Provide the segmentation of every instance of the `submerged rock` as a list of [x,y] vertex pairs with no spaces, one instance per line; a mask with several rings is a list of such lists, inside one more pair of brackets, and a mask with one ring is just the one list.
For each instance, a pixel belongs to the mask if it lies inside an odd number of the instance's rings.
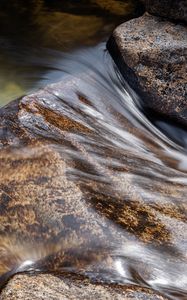
[[174,119],[187,126],[187,36],[187,27],[169,22],[161,18],[152,16],[147,13],[143,16],[124,23],[115,29],[108,43],[108,48],[110,52],[125,78],[129,84],[141,97],[143,106],[160,114],[169,118]]
[[158,16],[162,16],[167,18],[170,19],[178,20],[187,22],[187,1],[185,0],[141,0],[145,5],[147,11],[152,14]]

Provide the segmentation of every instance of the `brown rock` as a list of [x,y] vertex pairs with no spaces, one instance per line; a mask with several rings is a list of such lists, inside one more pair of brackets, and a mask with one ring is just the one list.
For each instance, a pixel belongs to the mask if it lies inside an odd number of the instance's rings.
[[145,5],[147,12],[157,16],[162,16],[167,18],[176,20],[183,21],[187,22],[187,1],[185,0],[141,0]]
[[108,48],[124,77],[129,84],[141,97],[143,106],[155,111],[160,114],[179,121],[183,124],[187,125],[187,41],[187,27],[181,25],[177,25],[166,21],[158,17],[153,17],[147,13],[141,17],[124,23],[115,29],[108,43]]
[[150,290],[142,288],[129,286],[125,287],[114,286],[104,285],[97,284],[97,285],[92,284],[86,279],[79,277],[66,276],[60,279],[57,277],[50,275],[40,275],[36,276],[22,275],[18,275],[11,280],[0,296],[0,300],[34,300],[68,300],[66,299],[73,300],[96,300],[94,299],[103,300],[112,300],[135,300],[139,299],[144,300],[167,300],[158,294],[157,295]]
[[[0,135],[1,146],[0,155],[0,267],[0,285],[17,272],[27,270],[23,268],[19,269],[25,262],[32,261],[34,270],[39,270],[53,274],[57,272],[62,275],[65,268],[84,274],[91,274],[100,279],[100,285],[91,285],[88,280],[77,283],[76,278],[66,281],[47,275],[37,277],[19,276],[15,277],[1,294],[1,299],[48,299],[54,295],[54,299],[60,299],[59,293],[70,300],[80,294],[83,299],[90,299],[94,293],[101,299],[120,299],[124,294],[124,299],[163,299],[154,292],[145,292],[137,287],[129,290],[124,287],[123,292],[121,287],[108,289],[101,282],[119,281],[125,279],[116,266],[116,257],[110,254],[111,246],[120,251],[128,262],[124,267],[135,282],[142,284],[151,277],[155,268],[155,253],[148,252],[148,261],[144,261],[147,255],[140,251],[136,253],[137,257],[132,257],[128,246],[146,250],[148,245],[152,245],[155,251],[166,246],[168,257],[173,255],[174,267],[181,265],[181,253],[174,254],[177,247],[185,248],[186,234],[185,216],[186,188],[179,183],[157,181],[152,186],[152,177],[142,183],[151,186],[151,193],[155,192],[159,195],[154,204],[145,201],[139,192],[135,176],[128,178],[127,172],[134,174],[140,169],[149,173],[149,167],[158,167],[164,176],[179,176],[177,171],[157,165],[150,160],[146,160],[144,151],[143,158],[120,147],[108,142],[114,137],[107,130],[107,140],[103,134],[104,124],[97,121],[89,111],[102,111],[104,120],[108,120],[103,103],[107,106],[107,113],[112,110],[108,105],[108,96],[103,93],[97,95],[97,105],[96,110],[90,99],[97,94],[89,89],[83,80],[69,76],[61,82],[49,86],[33,94],[11,103],[1,110],[0,119],[1,128]],[[112,115],[127,132],[132,132],[138,139],[143,132],[125,120],[121,120],[119,114]],[[110,162],[115,159],[120,165],[120,170],[100,164],[101,157]],[[159,149],[147,137],[144,146],[147,152],[155,150],[155,157]],[[81,174],[90,174],[86,180],[71,173],[73,168]],[[104,176],[111,185],[96,179],[98,174]],[[95,149],[101,150],[100,155],[93,155]],[[156,265],[162,265],[159,254]],[[127,265],[130,257],[133,268]],[[157,216],[157,211],[162,214],[162,218]],[[68,155],[67,150],[76,155]],[[70,291],[66,290],[66,285],[70,286]],[[87,99],[80,95],[88,95]],[[173,204],[168,199],[172,198]],[[187,263],[182,261],[182,266]]]

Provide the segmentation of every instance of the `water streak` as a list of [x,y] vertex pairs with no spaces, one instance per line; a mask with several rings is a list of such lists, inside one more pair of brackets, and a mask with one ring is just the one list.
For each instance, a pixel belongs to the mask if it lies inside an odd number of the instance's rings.
[[[186,148],[162,132],[143,114],[138,96],[127,86],[105,49],[104,43],[94,48],[77,51],[70,55],[55,51],[47,53],[53,57],[53,71],[58,69],[62,82],[52,84],[43,89],[39,93],[24,97],[21,101],[19,115],[19,122],[32,137],[34,142],[30,145],[19,146],[19,141],[15,148],[11,147],[0,152],[2,182],[0,187],[4,198],[9,197],[1,218],[1,229],[0,246],[2,283],[14,273],[26,271],[65,272],[78,272],[100,282],[114,282],[120,284],[133,284],[152,288],[161,292],[171,299],[185,299],[187,294],[187,226],[186,220],[187,164]],[[186,142],[186,131],[180,131],[182,137]],[[165,128],[173,128],[165,123]],[[52,73],[44,75],[51,78]]]

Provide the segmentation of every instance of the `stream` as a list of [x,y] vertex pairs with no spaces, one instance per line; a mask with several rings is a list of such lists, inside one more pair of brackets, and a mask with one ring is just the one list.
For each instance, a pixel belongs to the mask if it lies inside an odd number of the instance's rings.
[[[77,273],[89,277],[92,281],[101,283],[130,284],[147,287],[159,292],[170,299],[187,299],[187,205],[186,201],[187,185],[187,135],[184,129],[153,116],[148,118],[144,112],[139,98],[123,79],[106,48],[106,40],[111,31],[122,19],[121,9],[127,11],[127,19],[137,11],[134,1],[127,1],[125,9],[120,5],[114,14],[109,13],[110,7],[101,8],[98,1],[91,1],[88,11],[84,11],[85,6],[84,1],[80,1],[82,6],[78,9],[79,4],[60,7],[43,6],[43,1],[39,1],[41,6],[35,9],[35,25],[27,24],[26,29],[39,24],[46,27],[45,14],[50,11],[50,17],[70,14],[82,26],[80,14],[85,21],[89,11],[89,18],[97,18],[93,33],[83,40],[70,30],[72,19],[64,33],[64,44],[59,46],[58,39],[39,39],[41,32],[37,31],[32,40],[32,47],[28,42],[31,36],[14,36],[12,28],[0,35],[1,61],[1,105],[19,96],[32,94],[24,99],[23,111],[19,115],[19,122],[34,138],[47,141],[43,144],[22,145],[0,152],[0,158],[2,163],[0,188],[11,198],[16,194],[15,206],[6,207],[7,215],[1,219],[0,238],[0,255],[1,286],[10,277],[16,273],[24,272],[35,273],[39,272],[56,273],[60,276],[65,272]],[[35,227],[23,227],[34,211],[36,218]],[[39,184],[35,181],[44,169],[43,180]],[[27,204],[26,210],[20,210],[23,201]],[[12,184],[12,191],[3,188]],[[33,169],[27,165],[28,161],[34,165]],[[21,180],[22,168],[26,175]],[[3,11],[6,16],[7,10],[6,4]],[[23,9],[25,17],[29,13]],[[121,1],[110,1],[114,4]],[[34,94],[40,89],[39,95]],[[52,167],[50,161],[55,162]]]

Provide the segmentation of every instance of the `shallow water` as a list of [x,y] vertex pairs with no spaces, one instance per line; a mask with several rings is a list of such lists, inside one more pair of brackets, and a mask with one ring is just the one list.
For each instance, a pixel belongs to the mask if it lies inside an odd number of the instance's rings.
[[0,279],[2,283],[13,274],[19,272],[49,272],[61,274],[68,272],[80,273],[90,277],[94,281],[123,284],[132,284],[151,288],[160,292],[171,299],[187,299],[187,216],[186,212],[187,170],[186,132],[180,128],[159,120],[148,120],[140,106],[139,98],[128,86],[119,73],[105,48],[105,42],[99,45],[75,50],[69,54],[54,50],[42,50],[42,56],[37,48],[30,57],[32,67],[46,67],[43,82],[63,80],[63,84],[54,83],[45,88],[36,96],[32,95],[23,98],[19,117],[20,124],[36,139],[40,138],[40,142],[34,142],[30,145],[21,145],[20,141],[15,139],[14,143],[15,147],[2,148],[0,155],[1,162],[0,177],[1,199],[0,234],[0,270],[2,275]]

